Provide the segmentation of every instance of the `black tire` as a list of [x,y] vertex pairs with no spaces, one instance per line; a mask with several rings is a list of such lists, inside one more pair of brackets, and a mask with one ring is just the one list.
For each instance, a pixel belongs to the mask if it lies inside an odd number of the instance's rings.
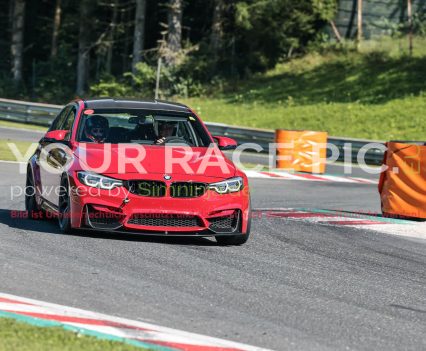
[[71,206],[69,192],[69,186],[67,178],[64,176],[61,181],[60,194],[59,192],[58,215],[58,221],[59,227],[62,232],[67,234],[72,232],[71,221],[70,216],[71,218]]
[[43,213],[38,206],[36,201],[35,190],[35,184],[32,173],[31,169],[28,169],[27,172],[26,182],[25,195],[25,208],[28,214],[28,218],[32,219],[33,220],[38,220],[43,218]]
[[221,245],[241,245],[245,243],[246,243],[250,236],[251,226],[252,214],[251,209],[250,207],[248,219],[247,230],[245,234],[232,235],[222,236],[216,236],[215,238],[218,244]]

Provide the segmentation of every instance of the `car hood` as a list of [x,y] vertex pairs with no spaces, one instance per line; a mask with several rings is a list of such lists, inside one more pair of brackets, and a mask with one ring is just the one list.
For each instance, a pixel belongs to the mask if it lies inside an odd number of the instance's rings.
[[[226,179],[234,176],[236,172],[236,168],[232,162],[226,158],[220,150],[216,147],[193,147],[171,146],[142,146],[134,144],[100,144],[80,143],[74,151],[80,169],[88,170],[93,172],[107,175],[130,174],[189,174],[207,177]],[[139,160],[136,159],[139,154],[140,156]]]

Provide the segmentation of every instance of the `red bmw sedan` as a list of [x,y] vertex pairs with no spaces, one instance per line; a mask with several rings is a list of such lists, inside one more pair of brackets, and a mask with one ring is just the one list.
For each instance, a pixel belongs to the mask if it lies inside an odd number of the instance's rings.
[[73,101],[64,107],[40,142],[37,150],[28,162],[26,186],[26,209],[34,220],[48,214],[57,217],[60,229],[66,233],[76,229],[128,233],[138,233],[147,235],[188,236],[214,236],[219,244],[238,245],[245,243],[249,237],[251,220],[249,187],[246,175],[224,156],[221,150],[236,149],[236,141],[225,137],[212,137],[199,117],[187,106],[175,103],[156,101],[137,101],[106,99]]

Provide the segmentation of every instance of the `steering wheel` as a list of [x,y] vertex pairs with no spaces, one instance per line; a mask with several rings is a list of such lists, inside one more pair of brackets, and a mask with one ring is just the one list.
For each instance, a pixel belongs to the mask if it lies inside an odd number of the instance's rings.
[[183,143],[188,145],[189,146],[193,146],[193,144],[185,139],[181,137],[173,136],[169,136],[171,137],[166,137],[163,142],[158,144],[156,142],[155,145],[173,144],[177,143],[175,144]]

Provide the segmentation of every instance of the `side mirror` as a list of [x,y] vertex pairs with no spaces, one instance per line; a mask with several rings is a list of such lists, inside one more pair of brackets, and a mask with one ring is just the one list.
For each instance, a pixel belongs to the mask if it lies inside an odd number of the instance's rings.
[[213,136],[220,150],[232,150],[236,149],[237,145],[237,142],[233,139],[227,137],[221,136]]
[[58,142],[66,140],[65,139],[65,138],[69,132],[68,130],[55,130],[46,133],[43,139],[46,141],[51,141],[53,142],[58,141]]

